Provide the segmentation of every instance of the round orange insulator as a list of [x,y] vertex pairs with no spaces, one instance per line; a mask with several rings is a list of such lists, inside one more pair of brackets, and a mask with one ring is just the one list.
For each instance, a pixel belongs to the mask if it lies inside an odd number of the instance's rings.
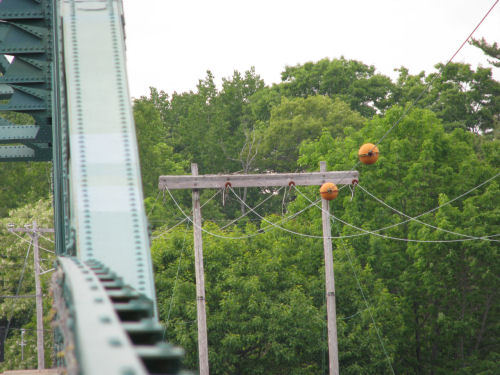
[[361,146],[358,152],[358,155],[361,162],[368,165],[373,164],[378,160],[379,153],[379,149],[374,144],[370,143],[366,143]]
[[334,183],[327,182],[322,185],[320,189],[320,194],[323,199],[327,200],[331,200],[335,199],[338,195],[338,191],[339,191],[337,187]]

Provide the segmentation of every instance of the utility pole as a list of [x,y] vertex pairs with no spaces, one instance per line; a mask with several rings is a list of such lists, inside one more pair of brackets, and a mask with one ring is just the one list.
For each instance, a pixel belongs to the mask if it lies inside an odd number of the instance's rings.
[[[327,309],[327,323],[328,337],[329,359],[329,375],[339,375],[338,350],[337,336],[336,315],[335,287],[333,263],[333,258],[331,237],[330,214],[329,200],[322,199],[322,218],[323,238],[324,252],[326,293]],[[320,171],[326,172],[326,162],[322,161],[320,164]]]
[[25,330],[23,327],[21,330],[21,340],[20,344],[21,348],[21,360],[24,361],[24,347],[26,346],[26,342],[24,340]]
[[[208,375],[208,357],[206,325],[205,298],[202,246],[201,214],[199,196],[199,189],[209,188],[222,189],[229,187],[305,186],[321,185],[326,182],[332,182],[338,184],[350,184],[357,183],[359,176],[358,171],[336,171],[326,172],[326,162],[320,162],[320,172],[296,173],[221,175],[198,175],[197,165],[192,163],[192,175],[176,176],[159,176],[159,189],[193,189],[193,218],[195,249],[195,256],[198,320],[198,337],[200,365],[200,375]],[[339,375],[335,302],[335,294],[330,222],[328,201],[323,200],[322,204],[323,210],[323,234],[324,240],[328,327],[329,361],[330,375]],[[206,364],[206,373],[201,369],[205,362]]]
[[[209,375],[208,350],[208,343],[206,319],[205,291],[203,258],[201,208],[200,203],[200,195],[198,189],[192,189],[193,218],[194,245],[195,257],[195,266],[196,284],[197,306],[198,337],[199,359],[199,369],[200,375]],[[198,176],[198,167],[196,163],[191,163],[192,176]]]
[[[42,232],[46,233],[49,232],[54,233],[54,228],[39,228],[36,221],[32,222],[31,229],[28,225],[24,228],[9,228],[9,231],[14,232],[21,232],[28,233],[32,239],[33,243],[34,251],[35,288],[36,306],[37,334],[37,343],[38,365],[38,369],[45,369],[44,356],[44,339],[43,316],[43,304],[42,298],[43,298],[40,280],[40,268],[39,245],[38,241],[39,233]],[[24,335],[23,330],[21,335]]]

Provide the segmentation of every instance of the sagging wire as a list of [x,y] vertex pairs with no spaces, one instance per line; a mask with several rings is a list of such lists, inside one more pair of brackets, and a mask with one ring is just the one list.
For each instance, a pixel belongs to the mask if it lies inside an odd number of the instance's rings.
[[[31,244],[32,240],[28,240],[23,237],[15,232],[11,231],[8,231],[13,234],[23,241]],[[55,254],[55,251],[47,249],[41,246],[37,246],[42,250],[53,254]]]
[[[152,240],[163,237],[166,235],[178,226],[185,222],[185,221],[189,219],[184,215],[185,217],[177,223],[171,227],[167,229],[160,234],[156,236],[152,236]],[[221,191],[219,190],[200,206],[202,208],[218,195]],[[166,192],[164,191],[163,191],[163,198],[165,198],[164,194]],[[165,199],[163,199],[164,201],[164,205],[165,203]]]
[[[23,281],[29,255],[31,248],[32,242],[31,240],[25,257],[23,266],[18,284],[15,296],[19,296],[20,289]],[[5,329],[5,333],[3,339],[4,344],[6,341],[12,319],[14,314],[15,302],[18,299],[14,299],[14,304],[13,302],[11,313]]]
[[[409,219],[399,223],[396,225],[400,225],[412,221],[413,221],[436,230],[445,232],[451,234],[472,239],[480,240],[499,241],[488,238],[492,236],[486,236],[478,237],[452,231],[429,224],[418,220],[418,217],[423,216],[425,213],[415,217],[412,217],[404,213],[389,205],[385,202],[380,199],[363,187],[358,185],[361,190],[381,204],[390,209],[398,214]],[[383,229],[391,228],[393,226],[390,226]]]
[[371,319],[374,327],[381,346],[389,366],[393,375],[396,375],[391,361],[384,344],[379,329],[372,312],[372,308],[367,299],[363,289],[360,282],[358,275],[353,263],[350,252],[346,247],[342,238],[340,241],[348,258],[349,262],[357,283],[357,285],[361,293],[364,302],[366,307],[364,311],[368,310]]
[[[345,225],[349,226],[363,233],[351,234],[352,235],[335,236],[329,237],[332,239],[346,239],[370,234],[379,237],[386,239],[408,242],[429,243],[440,243],[461,242],[475,240],[481,240],[499,242],[488,237],[498,236],[496,235],[450,240],[423,240],[402,238],[379,234],[377,232],[401,225],[413,219],[414,218],[385,227],[373,230],[366,230],[349,223],[328,212],[328,214],[333,218],[339,221]],[[417,216],[417,218],[434,211],[469,193],[479,187],[492,180],[492,178],[458,197],[422,214]],[[298,189],[295,190],[308,201],[313,202],[309,198]],[[314,204],[318,209],[323,210],[318,204]],[[311,235],[300,234],[309,237]],[[319,238],[324,238],[320,236],[315,236]]]
[[[429,89],[434,82],[440,75],[436,75],[426,86],[420,94],[411,104],[411,105],[406,108],[403,113],[399,118],[384,135],[380,138],[378,142],[374,144],[372,150],[382,142],[390,132],[394,129],[416,104]],[[469,35],[465,40],[455,52],[445,65],[444,67],[448,66],[453,60],[467,42],[487,17],[498,3],[500,0],[496,0],[494,3],[484,16]]]
[[163,333],[163,340],[165,340],[166,332],[167,329],[169,325],[169,321],[171,312],[173,305],[174,296],[175,296],[176,287],[181,266],[181,262],[184,252],[188,225],[186,225],[186,229],[185,229],[183,241],[179,258],[177,270],[170,301],[169,308],[165,325]]
[[[262,201],[254,207],[253,206],[253,210],[249,211],[247,211],[239,217],[235,219],[234,219],[227,224],[222,227],[221,230],[223,230],[227,228],[229,226],[233,224],[249,214],[251,212],[252,212],[263,204],[275,195],[276,194],[272,193]],[[280,187],[275,193],[279,193],[279,191],[284,187]]]
[[[311,204],[300,211],[282,219],[277,222],[278,224],[271,222],[271,225],[258,230],[258,232],[244,236],[232,237],[219,235],[215,233],[209,231],[201,227],[198,228],[205,233],[217,238],[233,240],[238,240],[250,238],[254,237],[267,232],[275,228],[276,227],[281,228],[279,224],[286,222],[294,218],[313,206],[313,204]],[[193,221],[182,209],[179,204],[175,199],[168,188],[167,186],[165,189],[168,193],[180,212],[194,225]],[[262,217],[256,213],[255,213],[257,216]]]

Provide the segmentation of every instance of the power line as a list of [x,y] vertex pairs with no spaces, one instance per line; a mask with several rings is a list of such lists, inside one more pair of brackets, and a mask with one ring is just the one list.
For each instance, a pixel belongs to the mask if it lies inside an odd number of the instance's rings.
[[33,298],[36,296],[34,295],[20,295],[22,296],[14,295],[0,295],[0,298],[11,299],[18,299]]
[[[256,209],[263,204],[268,200],[276,195],[275,193],[271,194],[262,201],[250,211],[245,212],[244,214],[237,218],[233,220],[221,228],[221,230],[225,229],[225,228],[234,223],[238,221],[249,214],[251,212],[255,212],[255,208]],[[280,193],[278,192],[284,187],[280,187],[276,192],[276,193]]]
[[[205,219],[205,221],[218,222],[223,223],[228,223],[219,229],[224,230],[230,225],[236,223],[244,217],[248,216],[248,214],[266,202],[266,201],[275,196],[275,194],[271,194],[267,197],[256,206],[251,211],[247,211],[246,213],[235,219]],[[153,240],[162,237],[166,235],[178,226],[185,222],[189,218],[185,217],[171,227],[165,230],[161,234],[152,237]],[[263,220],[259,217],[255,219],[247,218],[247,220],[252,221],[257,221],[259,222]],[[201,207],[204,207],[208,202],[207,200]],[[281,187],[275,192],[279,192],[283,187]],[[338,190],[341,190],[344,186]]]
[[[38,236],[52,243],[55,243],[55,241],[47,237],[46,237],[43,235],[39,233],[38,232]],[[39,247],[40,249],[40,246]]]
[[188,217],[186,217],[171,227],[165,230],[160,234],[156,236],[153,236],[152,239],[154,240],[158,238],[164,237],[166,235],[178,226],[182,224],[183,223],[188,220]]
[[[170,232],[175,228],[185,222],[188,218],[186,215],[183,219],[157,236],[152,237],[153,240],[164,236]],[[207,204],[219,194],[220,194],[220,190],[219,189],[216,193],[205,202],[203,204],[201,207],[202,208]],[[165,205],[165,193],[163,190],[163,202]],[[172,194],[171,197],[173,199]],[[184,214],[184,212],[180,211]]]
[[391,361],[384,344],[378,327],[373,315],[370,304],[368,302],[363,289],[360,282],[358,275],[353,263],[350,252],[346,247],[343,240],[341,238],[340,241],[348,258],[350,265],[357,283],[358,287],[360,291],[367,310],[368,310],[370,316],[378,338],[389,366],[393,375],[396,375]]
[[[30,243],[32,242],[28,240],[23,237],[12,231],[9,232],[15,235],[23,241],[26,242]],[[54,254],[56,253],[52,250],[47,249],[40,246],[39,245],[39,249],[43,250],[50,253]]]
[[355,317],[356,316],[368,310],[368,308],[366,308],[362,310],[359,310],[355,313],[349,316],[345,317],[341,317],[340,319],[344,320],[348,320]]
[[[489,236],[478,237],[452,231],[442,228],[420,221],[416,217],[412,217],[392,207],[380,199],[358,184],[359,188],[368,195],[386,207],[403,216],[409,219],[396,225],[400,225],[410,221],[413,221],[425,226],[454,235],[465,237],[472,239],[482,240],[486,240]],[[395,226],[395,225],[384,228],[385,229]],[[497,241],[493,240],[489,239],[491,241]]]
[[163,335],[163,339],[165,339],[166,330],[168,327],[171,312],[173,305],[174,298],[177,284],[178,278],[180,271],[182,258],[184,253],[184,248],[186,240],[187,231],[187,227],[184,233],[184,234],[184,236],[180,255],[179,257],[177,270],[170,301],[169,308],[167,315],[164,332]]
[[[381,143],[385,138],[401,121],[409,112],[429,89],[434,82],[440,75],[436,75],[426,86],[416,99],[405,109],[403,113],[398,119],[391,127],[379,140],[372,149]],[[445,67],[449,65],[463,47],[472,36],[479,27],[490,13],[500,0],[496,0],[495,2],[485,15],[458,49],[455,52],[445,65]]]
[[[437,242],[461,242],[471,240],[482,240],[499,242],[488,237],[496,237],[498,234],[487,236],[453,240],[417,240],[401,238],[383,235],[376,233],[377,232],[401,225],[409,221],[420,217],[437,210],[463,197],[482,186],[488,183],[500,175],[499,173],[487,180],[464,193],[441,205],[405,221],[391,225],[386,227],[373,230],[367,230],[358,227],[346,222],[335,216],[331,215],[334,218],[345,224],[365,233],[366,234],[358,234],[346,235],[335,237],[333,236],[330,238],[335,239],[348,238],[360,236],[367,234],[371,234],[377,236],[388,239],[412,242],[426,242],[430,243]],[[312,201],[295,186],[296,191],[307,200],[312,203]],[[309,235],[296,233],[303,236],[312,237]],[[315,204],[318,209],[323,209],[316,204]]]
[[[32,243],[31,240],[25,257],[25,258],[23,267],[21,273],[20,277],[16,291],[16,296],[20,295],[19,294],[20,289],[24,276],[25,271],[26,269],[27,261],[31,248]],[[13,318],[14,308],[14,303],[12,306],[12,310],[6,326],[5,333],[3,338],[3,342],[5,343],[9,330],[12,318]]]
[[[395,226],[403,224],[403,222],[387,227],[372,231],[361,228],[347,222],[331,214],[330,215],[331,217],[338,220],[345,225],[352,227],[364,233],[362,234],[357,234],[338,236],[331,236],[330,239],[339,239],[355,237],[370,234],[386,239],[408,242],[429,243],[442,243],[461,242],[473,240],[477,240],[498,241],[490,239],[488,236],[462,239],[446,240],[425,240],[402,238],[380,234],[375,232]],[[247,208],[264,221],[268,223],[272,227],[282,230],[286,232],[304,237],[322,239],[323,236],[301,233],[290,230],[268,220],[259,214],[238,196],[234,190],[230,188],[233,193]],[[498,174],[448,202],[424,213],[416,217],[419,217],[434,211],[466,195],[494,179],[500,174]],[[249,238],[259,234],[257,233],[251,235],[236,237],[222,236],[201,228],[206,233],[216,237],[235,240]],[[173,196],[168,188],[164,189],[167,191],[179,210],[184,214],[187,220],[192,221],[184,212]],[[321,210],[317,203],[319,199],[315,202],[312,201],[295,187],[296,191],[311,203],[306,209],[314,205]],[[293,215],[294,217],[303,212],[305,209]],[[262,232],[267,231],[268,226],[262,230]]]
[[[268,220],[267,219],[256,212],[245,202],[236,194],[232,188],[230,188],[233,193],[237,198],[242,203],[251,211],[262,220],[274,227],[283,231],[293,234],[305,237],[323,239],[324,237],[325,236],[314,235],[310,235],[293,231],[286,228],[282,227],[279,225]],[[311,203],[307,208],[311,207],[313,205],[317,205],[317,203],[321,200],[319,199],[314,202],[311,200],[308,201]],[[331,237],[329,238],[333,238],[335,237]]]
[[[432,243],[451,242],[460,242],[472,240],[476,238],[451,240],[423,240],[402,238],[384,235],[358,227],[343,220],[329,213],[331,217],[340,221],[345,225],[352,227],[364,233],[358,234],[335,236],[330,236],[329,239],[341,239],[354,237],[371,234],[382,238],[401,241],[410,242]],[[264,221],[281,230],[292,234],[304,237],[322,239],[325,237],[318,235],[313,235],[290,230],[268,220],[262,216],[255,212],[254,213]],[[322,208],[317,204],[318,200],[314,202],[307,197],[296,188],[297,191],[307,200],[312,204],[309,206],[313,205],[322,211]],[[252,209],[233,191],[236,197],[251,211]],[[496,241],[484,237],[477,239],[483,240]],[[400,225],[403,223],[399,223],[396,225]],[[385,228],[376,230],[379,231]]]
[[447,64],[445,65],[448,65],[454,58],[459,52],[480,26],[487,17],[491,12],[500,0],[496,0],[495,2],[481,20],[462,44],[449,60]]
[[[250,235],[234,237],[218,235],[218,234],[211,232],[203,228],[200,228],[203,232],[212,236],[219,238],[233,240],[238,240],[250,238],[262,234],[271,230],[276,227],[281,228],[280,226],[270,221],[271,225],[261,229],[256,233],[250,234]],[[310,205],[296,213],[293,214],[278,221],[278,223],[282,223],[290,220],[299,215],[314,205],[310,203]],[[186,219],[193,223],[192,219],[187,215],[185,213],[180,206],[171,193],[167,186],[165,189],[169,194],[174,203],[182,214],[186,217]],[[255,213],[260,217],[262,216]]]
[[146,217],[149,217],[151,213],[152,213],[156,205],[161,193],[161,191],[159,191],[153,204],[150,210],[146,215]]

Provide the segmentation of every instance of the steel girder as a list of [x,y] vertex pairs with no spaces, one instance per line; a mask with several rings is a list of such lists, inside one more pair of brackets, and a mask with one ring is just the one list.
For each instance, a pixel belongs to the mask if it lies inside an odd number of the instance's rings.
[[[0,117],[0,143],[10,145],[0,145],[0,161],[50,161],[52,157],[52,111],[51,92],[52,88],[51,65],[53,58],[52,33],[53,5],[51,0],[3,0],[0,4],[0,19],[4,21],[0,23],[0,101]],[[26,125],[18,125],[15,114],[5,114],[5,112],[25,113],[31,116],[36,127],[32,124]]]
[[63,338],[59,351],[58,357],[64,359],[67,375],[89,374],[94,375],[132,375],[165,374],[193,375],[182,370],[181,363],[184,354],[183,350],[163,341],[163,328],[158,323],[154,315],[154,307],[151,301],[128,286],[108,268],[95,261],[85,263],[75,258],[61,257],[58,261],[59,266],[53,280],[54,305],[57,311],[56,336]]

